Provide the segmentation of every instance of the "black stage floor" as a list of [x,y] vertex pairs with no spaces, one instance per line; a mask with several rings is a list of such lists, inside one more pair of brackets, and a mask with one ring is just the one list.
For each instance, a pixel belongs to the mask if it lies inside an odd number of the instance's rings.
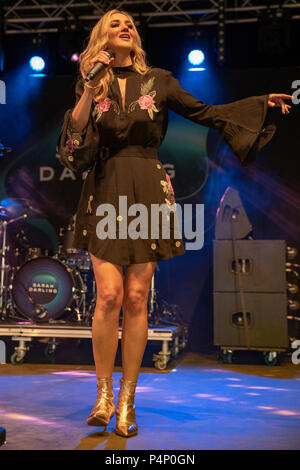
[[[139,432],[136,437],[122,438],[114,433],[115,417],[111,421],[104,434],[100,428],[86,426],[85,421],[94,403],[96,395],[96,378],[93,365],[44,364],[0,365],[0,425],[6,429],[7,441],[0,450],[189,450],[196,450],[295,449],[300,450],[300,367],[286,361],[278,366],[238,364],[223,364],[214,356],[188,352],[184,352],[164,370],[158,370],[153,367],[143,367],[139,379],[136,396],[136,410]],[[116,365],[113,376],[116,397],[122,370]]]

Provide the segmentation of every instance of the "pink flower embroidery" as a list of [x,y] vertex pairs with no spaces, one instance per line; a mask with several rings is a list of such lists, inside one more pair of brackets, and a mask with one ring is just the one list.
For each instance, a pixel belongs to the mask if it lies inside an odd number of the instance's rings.
[[170,193],[174,196],[174,192],[171,182],[169,175],[166,172],[166,177],[168,185],[168,189]]
[[142,95],[137,101],[141,109],[144,110],[152,109],[152,108],[154,104],[154,100],[151,96],[147,95]]
[[166,195],[165,201],[171,211],[176,210],[175,200],[175,196],[174,192],[169,175],[166,172],[166,182],[165,180],[161,180],[161,185],[163,186],[163,190]]
[[74,142],[71,136],[68,141],[67,140],[66,144],[70,153],[73,153],[74,151]]
[[141,110],[146,110],[151,120],[154,118],[154,113],[160,112],[155,105],[154,97],[156,96],[156,91],[151,89],[153,88],[155,77],[151,77],[150,79],[142,83],[140,91],[141,95],[139,99],[129,104],[128,111],[130,113],[136,109],[137,103]]
[[119,105],[114,100],[110,100],[107,96],[105,98],[95,105],[92,115],[94,116],[97,123],[99,119],[100,119],[103,113],[109,111],[111,105],[116,113],[116,114],[120,114],[120,112]]
[[99,113],[106,112],[110,109],[111,104],[111,100],[109,98],[105,97],[103,100],[99,101],[98,105],[97,106]]

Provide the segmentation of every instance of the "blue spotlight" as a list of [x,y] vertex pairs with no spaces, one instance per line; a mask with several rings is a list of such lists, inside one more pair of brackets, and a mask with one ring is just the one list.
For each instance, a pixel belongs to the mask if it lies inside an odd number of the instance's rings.
[[42,71],[45,67],[45,62],[43,58],[38,56],[35,56],[31,58],[29,62],[31,67],[33,71],[38,72]]
[[189,61],[192,65],[197,66],[203,63],[205,59],[205,57],[204,53],[200,50],[193,50],[189,53],[188,58]]

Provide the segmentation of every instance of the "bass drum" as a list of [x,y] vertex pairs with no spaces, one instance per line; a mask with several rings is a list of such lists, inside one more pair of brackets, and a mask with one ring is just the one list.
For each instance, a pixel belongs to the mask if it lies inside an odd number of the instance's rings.
[[17,311],[28,319],[36,321],[49,321],[54,320],[60,317],[66,312],[70,315],[73,313],[70,307],[72,303],[75,303],[74,308],[78,307],[85,291],[85,287],[80,275],[62,262],[56,259],[44,256],[31,259],[24,263],[14,275],[12,285],[12,296],[14,305]]

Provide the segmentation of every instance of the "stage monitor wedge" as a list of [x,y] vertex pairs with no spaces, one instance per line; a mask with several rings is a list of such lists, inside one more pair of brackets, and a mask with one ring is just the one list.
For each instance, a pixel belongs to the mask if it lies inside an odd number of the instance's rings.
[[246,213],[239,195],[238,191],[228,186],[221,200],[220,205],[217,211],[216,217],[215,240],[241,239],[246,238],[252,231],[252,227]]

